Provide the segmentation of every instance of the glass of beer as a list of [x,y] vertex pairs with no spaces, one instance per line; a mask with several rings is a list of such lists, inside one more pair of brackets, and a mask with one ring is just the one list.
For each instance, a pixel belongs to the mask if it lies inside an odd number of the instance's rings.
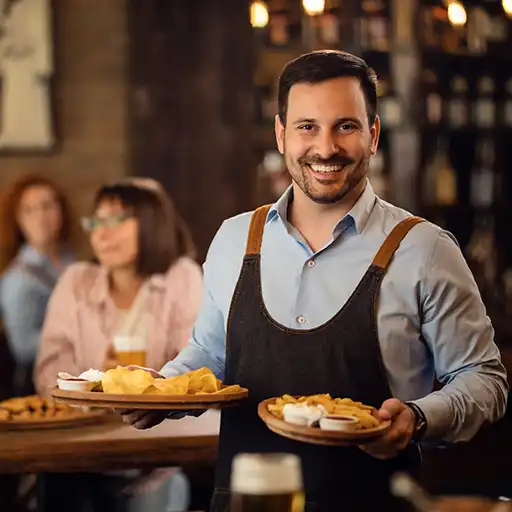
[[232,466],[231,485],[231,512],[304,512],[304,497],[300,460],[296,455],[283,453],[265,454],[250,454],[242,453],[235,456]]

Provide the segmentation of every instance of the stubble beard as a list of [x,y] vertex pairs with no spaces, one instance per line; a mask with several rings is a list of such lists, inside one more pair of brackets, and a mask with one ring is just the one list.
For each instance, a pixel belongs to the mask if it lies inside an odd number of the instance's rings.
[[[314,177],[310,175],[310,168],[306,165],[301,165],[299,161],[290,165],[285,153],[285,159],[288,171],[293,181],[309,199],[318,204],[322,204],[326,205],[340,203],[344,199],[353,191],[360,186],[362,182],[366,180],[369,170],[370,153],[361,159],[356,168],[349,170],[350,174],[339,188],[323,193],[315,191]],[[335,179],[324,182],[327,184],[334,184],[338,181]],[[291,172],[289,168],[294,168],[298,171]],[[347,171],[343,168],[342,173]]]

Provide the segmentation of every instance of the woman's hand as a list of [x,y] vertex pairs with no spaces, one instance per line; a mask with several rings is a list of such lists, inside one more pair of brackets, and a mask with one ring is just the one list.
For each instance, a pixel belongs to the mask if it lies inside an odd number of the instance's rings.
[[105,364],[104,362],[104,370],[102,371],[106,371],[112,369],[116,369],[118,365],[119,367],[119,362],[117,359],[115,351],[113,346],[110,346],[107,352]]
[[119,365],[119,364],[118,360],[114,357],[108,357],[104,364],[104,371],[106,371],[112,369],[116,369]]

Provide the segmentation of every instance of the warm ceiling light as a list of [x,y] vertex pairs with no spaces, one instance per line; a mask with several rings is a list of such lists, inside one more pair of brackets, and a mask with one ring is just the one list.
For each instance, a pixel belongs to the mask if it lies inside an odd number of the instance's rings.
[[512,17],[512,0],[502,0],[502,6],[507,16]]
[[325,8],[325,0],[302,0],[304,10],[307,14],[311,16],[318,15],[323,13]]
[[448,8],[448,17],[451,24],[455,26],[462,26],[466,24],[467,18],[466,10],[460,1],[454,1],[449,3]]
[[264,2],[258,0],[253,2],[252,3],[250,9],[250,17],[251,25],[255,28],[264,28],[268,24],[269,18],[268,8]]

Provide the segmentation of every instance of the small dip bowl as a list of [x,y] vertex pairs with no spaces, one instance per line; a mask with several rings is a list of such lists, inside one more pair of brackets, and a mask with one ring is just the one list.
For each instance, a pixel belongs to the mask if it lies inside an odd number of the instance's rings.
[[327,415],[319,419],[319,425],[321,429],[335,431],[352,432],[358,429],[359,425],[359,421],[356,417],[352,416],[344,415]]
[[287,422],[295,425],[308,427],[318,423],[323,414],[321,410],[317,407],[304,404],[293,404],[285,404],[283,411],[284,420]]
[[85,379],[74,378],[72,379],[57,379],[58,387],[62,390],[75,391],[88,392],[93,390],[97,386],[102,382],[100,381],[89,381]]

